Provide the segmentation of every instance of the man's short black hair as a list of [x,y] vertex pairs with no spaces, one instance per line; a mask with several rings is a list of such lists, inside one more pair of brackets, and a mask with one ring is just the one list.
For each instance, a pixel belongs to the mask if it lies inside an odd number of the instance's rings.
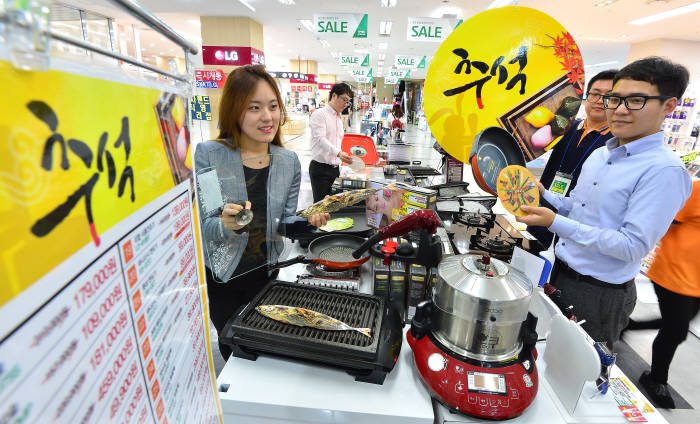
[[615,77],[618,71],[617,69],[611,69],[609,70],[601,71],[589,80],[587,89],[586,94],[587,96],[590,91],[594,83],[600,80],[613,80]]
[[329,102],[335,93],[338,97],[344,94],[346,94],[353,98],[354,94],[352,89],[347,83],[342,82],[338,83],[335,83],[332,87],[329,94]]
[[681,98],[687,87],[689,80],[689,71],[682,65],[678,64],[657,56],[653,56],[635,61],[627,65],[616,74],[613,84],[616,84],[620,80],[627,79],[647,82],[657,87],[660,95]]

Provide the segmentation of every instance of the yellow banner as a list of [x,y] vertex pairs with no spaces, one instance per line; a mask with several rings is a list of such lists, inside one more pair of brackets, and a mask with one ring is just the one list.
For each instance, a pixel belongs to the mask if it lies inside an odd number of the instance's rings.
[[4,93],[0,107],[0,203],[0,279],[3,283],[0,299],[0,307],[83,246],[100,246],[100,236],[117,223],[190,175],[191,171],[185,163],[190,148],[183,98],[170,93],[56,71],[38,72],[16,70],[8,62],[0,61],[0,92]]
[[490,126],[501,126],[513,135],[527,160],[532,160],[553,146],[570,124],[578,109],[584,85],[583,61],[576,43],[568,32],[556,20],[537,10],[524,7],[501,7],[479,13],[457,27],[441,45],[432,60],[426,77],[424,102],[426,116],[432,133],[440,144],[449,154],[467,164],[476,135]]

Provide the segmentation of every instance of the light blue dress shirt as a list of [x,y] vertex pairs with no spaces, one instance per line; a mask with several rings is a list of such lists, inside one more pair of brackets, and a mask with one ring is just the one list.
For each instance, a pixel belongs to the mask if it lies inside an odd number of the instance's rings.
[[593,152],[583,165],[577,185],[567,198],[546,190],[543,197],[557,209],[558,213],[549,229],[560,237],[555,249],[556,256],[578,272],[609,283],[623,283],[634,278],[639,272],[641,259],[650,251],[666,232],[675,216],[690,195],[692,187],[691,179],[680,158],[663,143],[662,131],[620,146],[616,136]]

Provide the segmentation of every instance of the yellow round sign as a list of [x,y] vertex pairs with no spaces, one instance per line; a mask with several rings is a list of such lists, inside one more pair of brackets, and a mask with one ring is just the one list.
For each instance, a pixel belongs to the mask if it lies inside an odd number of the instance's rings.
[[501,126],[515,137],[527,161],[537,157],[553,146],[570,124],[578,109],[584,85],[583,61],[579,50],[571,35],[553,18],[533,8],[512,6],[493,9],[477,14],[460,25],[440,46],[431,63],[426,77],[424,103],[426,117],[432,133],[440,144],[449,154],[463,162],[468,163],[474,139],[483,129],[493,126]]

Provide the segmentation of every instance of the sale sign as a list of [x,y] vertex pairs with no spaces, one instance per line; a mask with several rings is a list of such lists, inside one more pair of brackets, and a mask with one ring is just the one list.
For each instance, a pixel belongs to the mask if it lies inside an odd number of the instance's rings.
[[368,14],[338,13],[316,13],[314,16],[314,33],[318,36],[324,37],[345,38],[367,38]]

